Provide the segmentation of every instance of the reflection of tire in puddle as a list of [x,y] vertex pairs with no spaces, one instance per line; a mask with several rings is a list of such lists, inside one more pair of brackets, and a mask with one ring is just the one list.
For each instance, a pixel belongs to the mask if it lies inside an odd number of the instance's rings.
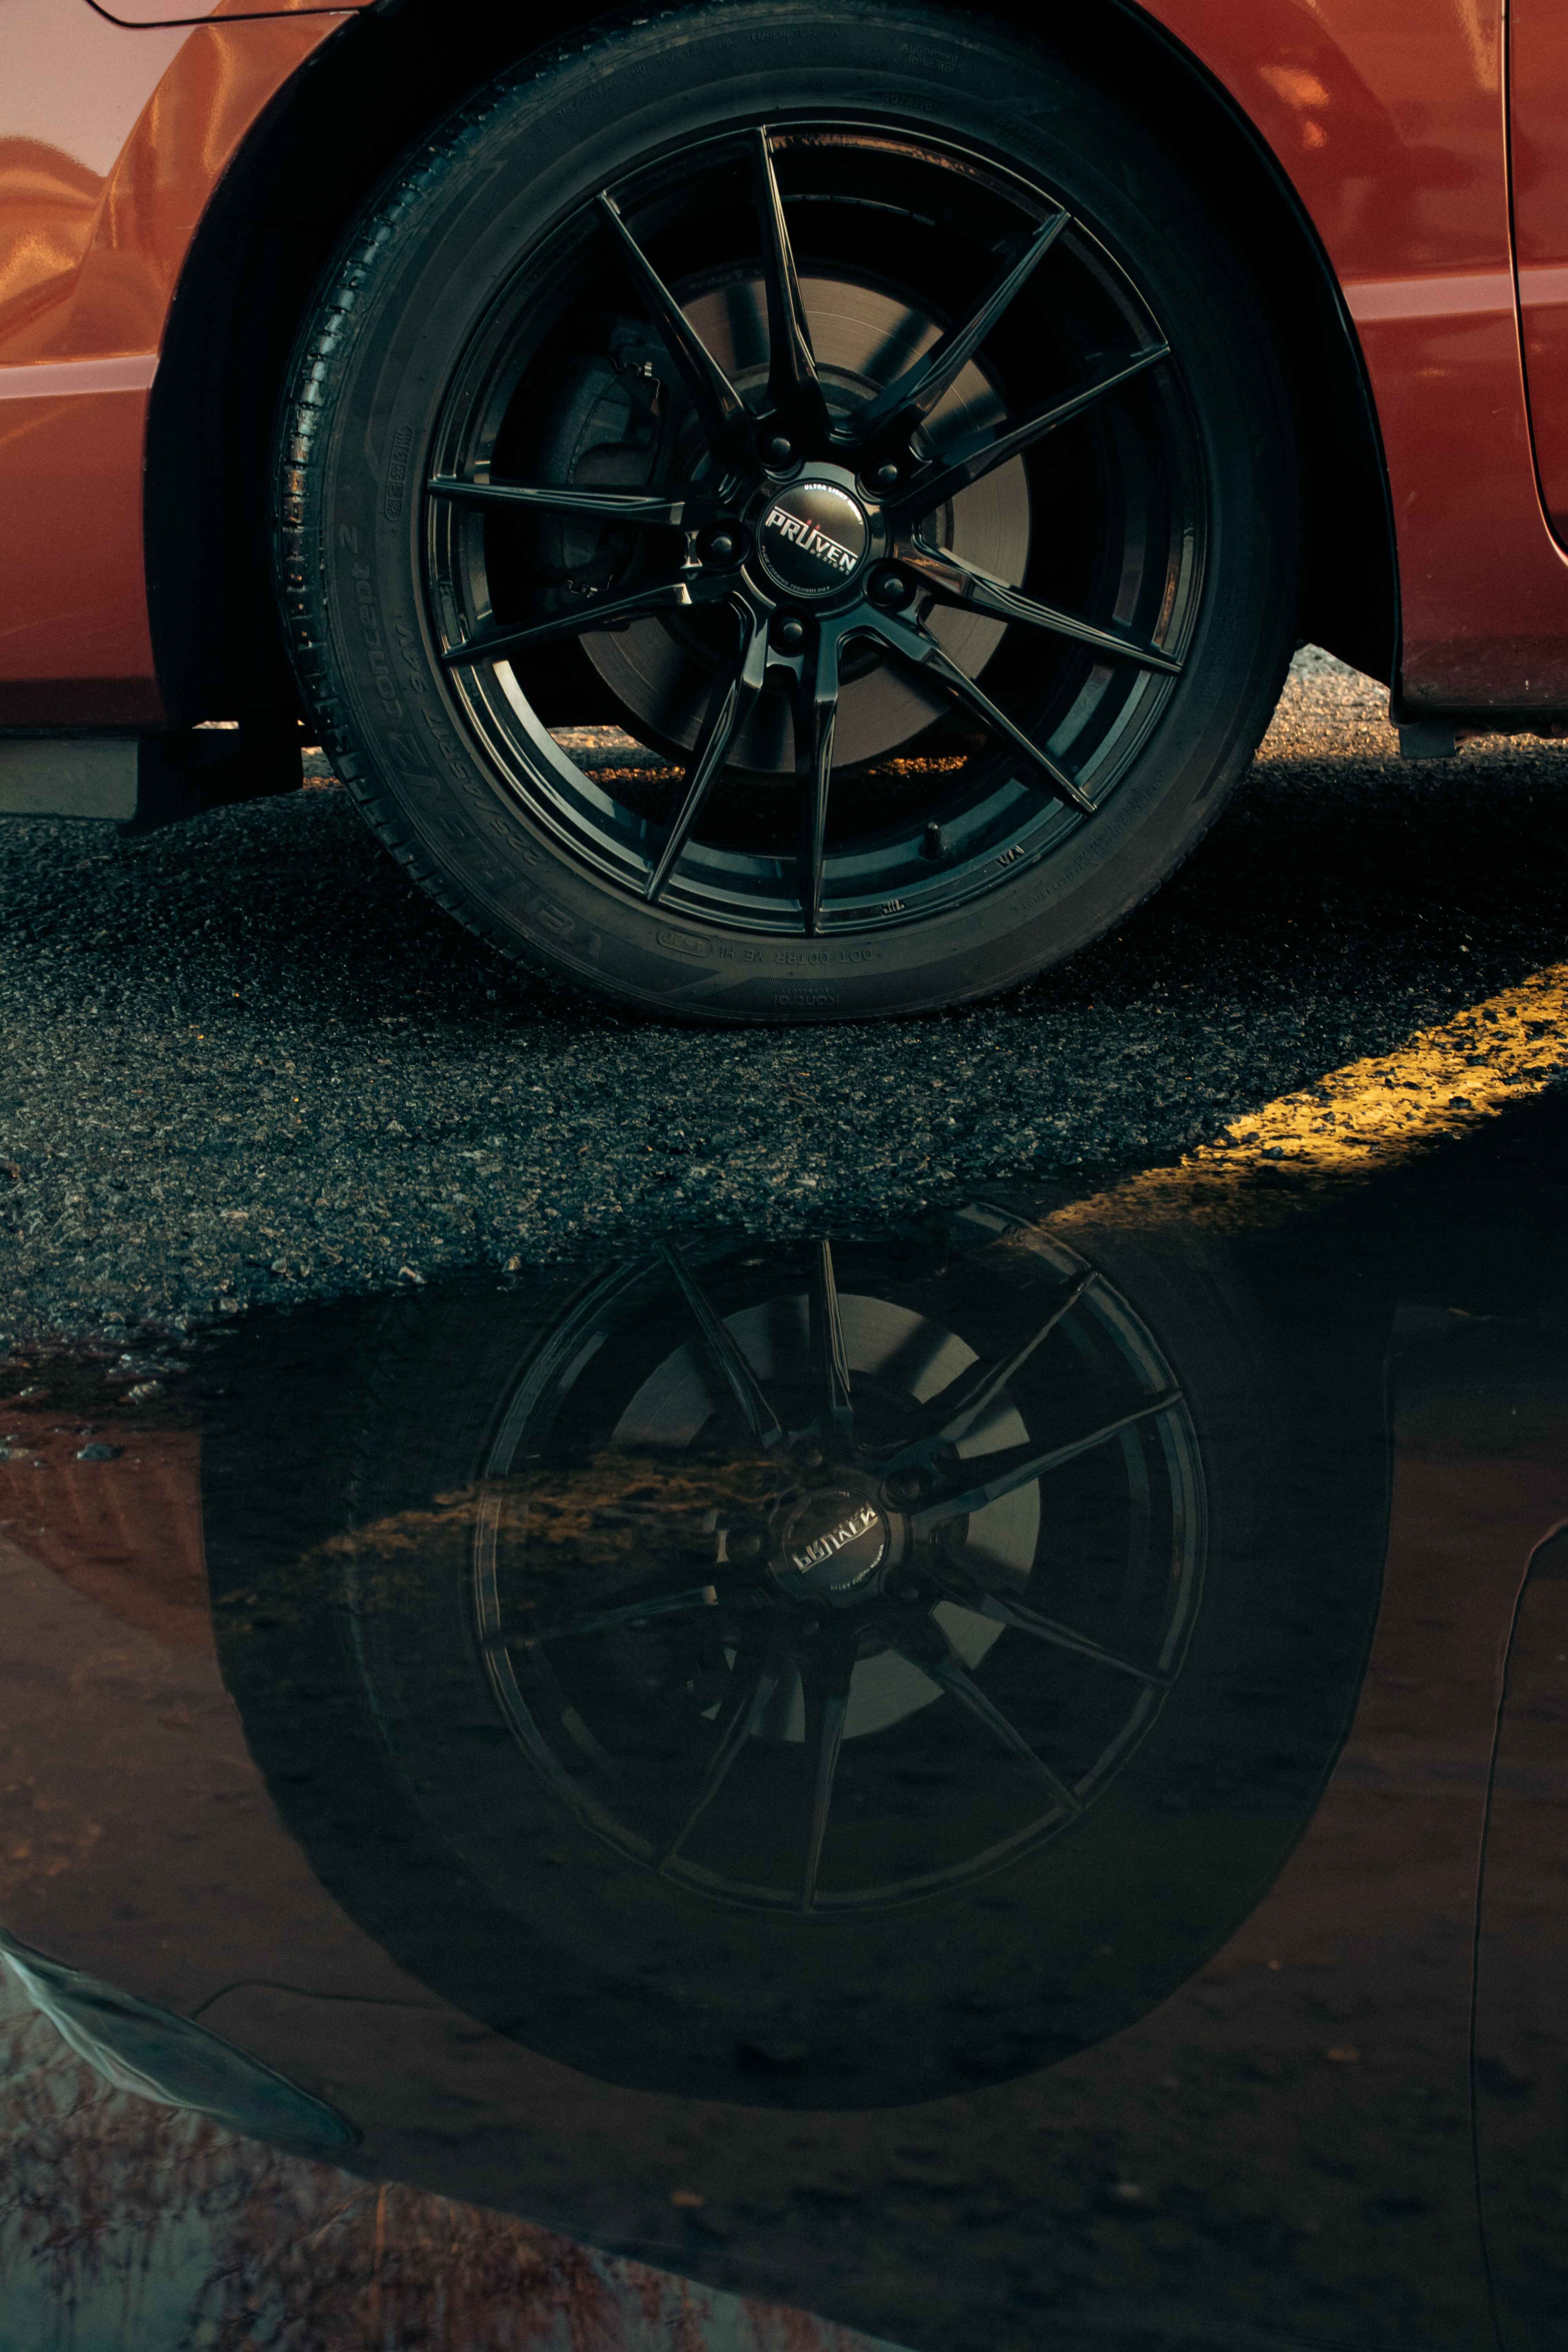
[[263,1569],[231,1506],[214,1560],[244,1605],[218,1610],[226,1669],[282,1810],[338,1896],[414,1974],[530,2046],[625,2084],[757,2102],[861,2106],[932,2095],[1024,2073],[1116,2031],[1179,1983],[1258,1899],[1300,1833],[1349,1716],[1377,1590],[1381,1465],[1336,1399],[1305,1412],[1260,1357],[1255,1317],[1191,1242],[1058,1241],[995,1210],[974,1208],[921,1244],[648,1254],[532,1312],[520,1297],[469,1292],[413,1308],[376,1364],[374,1421],[352,1474],[353,1526]]

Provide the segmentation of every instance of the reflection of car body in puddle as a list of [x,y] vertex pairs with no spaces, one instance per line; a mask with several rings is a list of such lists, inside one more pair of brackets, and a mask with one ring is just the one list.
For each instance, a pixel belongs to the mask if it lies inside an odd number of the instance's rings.
[[395,1318],[374,1370],[375,1417],[351,1461],[300,1491],[299,1525],[248,1521],[247,1460],[276,1461],[281,1438],[243,1416],[240,1456],[209,1465],[208,1526],[225,1668],[279,1806],[327,1884],[409,1973],[517,2040],[616,2084],[752,2104],[863,2108],[1022,2074],[1113,2033],[1181,1983],[1258,1901],[1301,1832],[1351,1717],[1377,1600],[1384,1467],[1347,1392],[1308,1402],[1281,1392],[1240,1293],[1201,1252],[1077,1235],[1072,1248],[1001,1211],[972,1208],[919,1246],[735,1250],[697,1265],[666,1250],[544,1301],[474,1292]]

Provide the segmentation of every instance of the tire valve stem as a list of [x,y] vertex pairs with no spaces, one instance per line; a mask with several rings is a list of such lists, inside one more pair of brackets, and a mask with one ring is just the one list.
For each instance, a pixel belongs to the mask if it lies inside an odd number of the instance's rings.
[[933,821],[926,826],[921,845],[921,856],[930,861],[939,861],[945,857],[948,850],[941,825]]

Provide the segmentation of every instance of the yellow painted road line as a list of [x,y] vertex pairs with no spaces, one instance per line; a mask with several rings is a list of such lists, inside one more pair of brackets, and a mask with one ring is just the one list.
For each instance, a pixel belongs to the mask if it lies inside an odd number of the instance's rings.
[[[1188,1155],[1173,1168],[1149,1170],[1050,1217],[1054,1228],[1105,1220],[1144,1222],[1163,1214],[1184,1214],[1201,1222],[1233,1221],[1248,1178],[1288,1175],[1310,1186],[1368,1177],[1395,1162],[1474,1130],[1508,1107],[1535,1097],[1568,1067],[1568,963],[1554,964],[1437,1026],[1419,1032],[1390,1054],[1360,1059],[1232,1123],[1220,1138]],[[1247,1202],[1247,1222],[1254,1222],[1265,1204],[1255,1193]]]

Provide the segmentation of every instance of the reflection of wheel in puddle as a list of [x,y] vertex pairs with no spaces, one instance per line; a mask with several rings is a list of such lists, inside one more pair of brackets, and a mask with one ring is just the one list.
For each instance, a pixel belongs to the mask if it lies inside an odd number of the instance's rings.
[[[1336,1344],[1331,1370],[1276,1326],[1207,1238],[1075,1225],[1071,1240],[984,1203],[946,1213],[910,1241],[648,1251],[590,1276],[430,1293],[386,1309],[363,1358],[321,1364],[310,1396],[259,1378],[226,1454],[210,1446],[204,1474],[224,1665],[279,1809],[337,1899],[411,1976],[531,2049],[603,2080],[658,2095],[795,2107],[867,2107],[948,2095],[1029,2073],[1124,2027],[1185,1979],[1257,1903],[1302,1830],[1350,1717],[1378,1589],[1384,1499],[1381,1400]],[[311,1478],[280,1496],[272,1465],[302,1443]]]
[[833,1913],[932,1895],[988,1873],[1077,1825],[1153,1723],[1178,1671],[1201,1594],[1205,1507],[1198,1445],[1188,1407],[1153,1336],[1109,1279],[1037,1234],[984,1266],[972,1253],[916,1278],[899,1297],[865,1286],[825,1243],[782,1264],[736,1257],[699,1269],[671,1250],[595,1287],[551,1337],[500,1412],[475,1531],[474,1596],[492,1684],[510,1727],[559,1801],[624,1856],[700,1893],[754,1906]]

